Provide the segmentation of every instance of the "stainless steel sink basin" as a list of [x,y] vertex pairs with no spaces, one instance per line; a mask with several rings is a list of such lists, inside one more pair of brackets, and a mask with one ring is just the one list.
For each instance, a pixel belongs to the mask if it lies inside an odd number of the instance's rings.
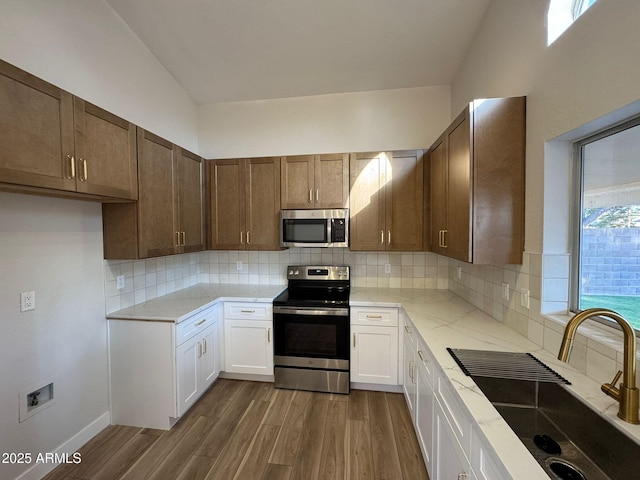
[[474,381],[491,402],[538,462],[552,479],[573,480],[598,480],[603,479],[620,480],[640,477],[640,446],[620,431],[611,423],[589,407],[560,384],[552,383],[471,376]]

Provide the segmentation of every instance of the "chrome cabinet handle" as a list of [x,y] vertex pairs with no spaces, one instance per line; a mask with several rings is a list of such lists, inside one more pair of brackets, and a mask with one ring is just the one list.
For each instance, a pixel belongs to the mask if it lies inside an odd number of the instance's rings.
[[467,478],[468,476],[469,475],[465,472],[462,472],[458,474],[458,480],[463,480]]
[[313,203],[313,191],[311,188],[309,191],[309,202],[307,203]]
[[319,189],[316,189],[316,202],[319,202]]
[[202,355],[202,346],[201,342],[198,342],[198,349],[197,358],[200,358]]
[[391,245],[391,232],[389,229],[388,234],[388,245]]
[[426,361],[421,351],[419,349],[418,352],[417,351],[419,357],[422,362],[426,362]]
[[381,319],[383,318],[382,315],[371,315],[367,314],[366,317],[366,318],[371,319]]
[[269,344],[271,341],[271,336],[270,331],[271,333],[271,328],[268,328],[267,333],[267,340]]
[[206,354],[207,350],[207,344],[206,339],[203,338],[202,342],[203,344],[203,355]]
[[409,334],[412,334],[412,330],[408,327],[410,326],[405,325],[404,328],[405,332]]
[[384,232],[385,231],[381,230],[381,244],[384,244]]
[[181,234],[182,242],[181,240],[181,245],[184,246],[186,245],[186,232],[182,231]]
[[180,232],[176,231],[175,233],[176,237],[176,242],[175,246],[178,247],[180,247]]
[[353,336],[353,346],[355,349],[356,345],[356,333],[354,333]]
[[88,172],[87,163],[86,159],[83,159],[84,181],[87,181],[88,179]]
[[241,310],[241,313],[246,313],[248,314],[255,313],[255,310]]
[[67,175],[66,178],[71,179],[75,178],[75,160],[73,156],[72,155],[68,155],[65,157],[69,160],[70,164],[70,175]]
[[250,231],[247,231],[246,234],[246,242],[248,246],[250,243]]
[[205,318],[196,323],[195,323],[194,327],[195,325],[196,327],[201,325],[207,321],[207,319]]
[[244,231],[241,231],[240,234],[240,244],[244,245]]

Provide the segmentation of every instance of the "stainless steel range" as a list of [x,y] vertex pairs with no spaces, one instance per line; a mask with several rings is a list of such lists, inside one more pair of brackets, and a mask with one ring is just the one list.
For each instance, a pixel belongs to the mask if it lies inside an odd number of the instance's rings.
[[348,266],[288,266],[288,288],[273,301],[274,325],[274,361],[275,387],[282,388],[349,394],[350,325],[349,318],[349,302],[350,278]]

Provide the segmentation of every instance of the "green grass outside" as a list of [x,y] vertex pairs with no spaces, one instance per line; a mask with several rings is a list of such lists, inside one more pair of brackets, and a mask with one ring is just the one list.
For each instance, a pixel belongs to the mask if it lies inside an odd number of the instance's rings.
[[619,313],[629,321],[633,325],[636,330],[640,330],[640,297],[634,296],[591,295],[583,295],[580,299],[580,308],[585,309],[597,307],[602,308],[607,308],[615,311]]

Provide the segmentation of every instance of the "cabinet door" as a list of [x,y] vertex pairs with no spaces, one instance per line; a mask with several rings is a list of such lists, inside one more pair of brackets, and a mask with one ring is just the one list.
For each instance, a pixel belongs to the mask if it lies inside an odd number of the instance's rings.
[[246,248],[250,250],[280,250],[280,232],[279,227],[280,205],[280,158],[255,158],[246,160],[245,173],[246,195]]
[[471,141],[470,123],[467,109],[465,110],[452,125],[448,131],[448,173],[447,196],[447,233],[446,237],[447,255],[455,259],[472,262],[471,237],[472,180]]
[[350,250],[373,251],[385,250],[385,202],[384,187],[385,177],[384,173],[388,155],[384,152],[350,154]]
[[245,206],[244,163],[243,159],[233,159],[229,160],[215,160],[210,170],[210,204],[211,214],[210,223],[211,233],[210,244],[211,248],[219,250],[240,250],[245,248],[244,244],[246,236],[245,229]]
[[175,205],[174,162],[174,149],[171,143],[138,127],[139,196],[138,207],[138,222],[139,256],[143,258],[169,255],[177,252],[179,240]]
[[428,379],[429,375],[427,370],[422,363],[418,361],[415,375],[417,378],[416,407],[415,424],[417,436],[424,456],[426,466],[429,474],[432,475],[433,471],[433,456],[434,396],[433,390]]
[[178,415],[180,416],[186,412],[199,396],[200,392],[199,388],[200,380],[199,364],[202,353],[202,345],[200,341],[201,336],[195,336],[181,345],[176,350],[177,385],[178,399]]
[[416,381],[414,376],[416,367],[416,357],[415,342],[413,339],[411,334],[406,333],[403,335],[404,339],[404,352],[403,391],[412,420],[415,422],[416,408],[416,398],[417,394]]
[[433,470],[435,473],[433,480],[452,480],[466,478],[463,474],[469,475],[469,463],[449,424],[447,419],[441,409],[439,402],[436,400],[434,403],[435,421],[434,456],[433,460],[434,464]]
[[76,189],[73,128],[73,104],[72,95],[5,62],[0,61],[0,146],[0,182],[14,184],[73,191]]
[[413,151],[393,152],[389,155],[386,171],[386,209],[386,232],[387,250],[394,251],[421,251],[423,246],[423,154],[422,150]]
[[431,251],[442,254],[446,251],[445,245],[447,233],[446,231],[447,227],[447,166],[445,141],[441,138],[432,148],[430,154],[430,207],[431,211],[430,246]]
[[314,208],[314,155],[302,155],[298,156],[283,157],[281,163],[281,209],[307,209]]
[[218,324],[216,323],[206,328],[199,336],[202,350],[202,355],[200,358],[199,389],[201,393],[210,386],[219,375]]
[[135,125],[81,99],[74,96],[75,149],[77,170],[77,191],[101,196],[134,200],[138,198],[136,137],[136,129]]
[[346,208],[349,204],[349,158],[348,154],[326,154],[316,156],[314,182],[315,189],[314,196],[314,208],[326,208],[330,209],[339,208]]
[[265,375],[273,375],[273,354],[272,331],[272,322],[268,321],[240,320],[225,320],[225,371],[235,373],[241,373]]
[[356,382],[391,385],[398,385],[397,375],[398,369],[398,333],[397,327],[384,327],[360,325],[352,325],[351,370],[351,381]]
[[203,169],[202,158],[178,147],[176,156],[177,172],[178,214],[180,237],[180,252],[192,252],[204,250],[203,219]]

